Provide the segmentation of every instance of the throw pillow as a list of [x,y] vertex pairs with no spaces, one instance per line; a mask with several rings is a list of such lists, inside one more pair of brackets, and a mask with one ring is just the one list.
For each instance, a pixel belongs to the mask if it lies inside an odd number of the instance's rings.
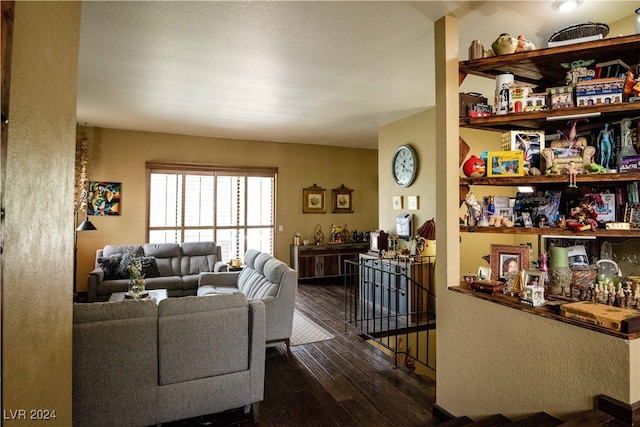
[[156,259],[153,257],[142,257],[141,261],[142,265],[142,271],[143,277],[148,278],[159,277],[161,276],[157,265]]
[[108,257],[99,257],[97,260],[99,267],[103,270],[105,275],[104,280],[111,280],[124,279],[128,277],[127,272],[121,268],[122,255],[113,255]]

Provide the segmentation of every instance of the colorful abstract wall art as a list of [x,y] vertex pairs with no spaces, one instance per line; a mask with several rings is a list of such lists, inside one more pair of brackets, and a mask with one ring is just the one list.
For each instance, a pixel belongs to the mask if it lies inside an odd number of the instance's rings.
[[89,202],[87,208],[88,215],[105,216],[120,215],[121,203],[121,183],[97,181],[89,181]]

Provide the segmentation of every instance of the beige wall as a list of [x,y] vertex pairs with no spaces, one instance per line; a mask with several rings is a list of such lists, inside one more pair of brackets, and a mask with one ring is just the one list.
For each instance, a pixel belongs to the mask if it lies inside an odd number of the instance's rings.
[[[73,225],[73,164],[75,145],[75,112],[80,13],[80,2],[16,2],[15,11],[6,178],[2,282],[2,400],[5,424],[13,426],[38,424],[71,426],[71,385]],[[9,411],[20,409],[55,410],[57,418],[53,421],[13,420]]]
[[[414,213],[414,231],[426,221],[435,218],[435,127],[435,109],[429,109],[380,128],[378,146],[379,159],[377,171],[379,179],[379,228],[391,234],[396,234],[396,217],[402,213]],[[402,144],[409,144],[414,148],[418,156],[419,168],[416,180],[411,186],[404,188],[395,184],[391,174],[391,163],[394,152]],[[418,210],[410,212],[407,208],[407,196],[418,196]],[[403,210],[393,210],[392,196],[402,196]],[[400,245],[405,247],[407,242],[401,241]]]
[[[89,140],[88,180],[122,182],[122,214],[117,216],[89,218],[99,230],[79,233],[78,291],[87,290],[86,276],[95,263],[95,250],[109,244],[146,243],[145,226],[146,204],[146,161],[167,161],[218,164],[241,166],[278,166],[278,185],[277,224],[282,226],[283,232],[276,232],[275,256],[286,262],[290,261],[290,247],[295,231],[300,232],[303,239],[310,239],[316,224],[320,224],[327,242],[331,224],[347,225],[349,230],[368,231],[378,228],[377,150],[357,149],[314,145],[234,140],[109,129],[89,128],[86,133]],[[302,189],[315,184],[327,189],[326,214],[302,214]],[[354,213],[332,213],[331,189],[343,185],[353,189]]]

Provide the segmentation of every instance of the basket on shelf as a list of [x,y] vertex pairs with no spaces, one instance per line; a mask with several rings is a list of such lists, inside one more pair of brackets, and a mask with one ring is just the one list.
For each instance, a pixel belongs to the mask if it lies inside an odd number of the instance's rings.
[[548,41],[553,42],[563,41],[577,39],[592,36],[602,35],[603,39],[609,34],[609,25],[602,23],[597,23],[589,22],[586,23],[569,26],[558,31],[551,36]]
[[597,265],[589,265],[585,266],[579,265],[574,265],[570,267],[572,273],[571,286],[581,288],[595,283],[597,276]]

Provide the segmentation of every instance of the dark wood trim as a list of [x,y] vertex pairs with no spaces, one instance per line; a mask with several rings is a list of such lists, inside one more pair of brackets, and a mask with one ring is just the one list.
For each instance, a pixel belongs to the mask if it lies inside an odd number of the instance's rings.
[[[502,186],[525,185],[545,185],[568,184],[568,175],[552,175],[554,176],[542,175],[537,176],[529,175],[518,177],[498,177],[494,178],[490,177],[470,178],[460,177],[460,185],[481,185]],[[627,182],[640,180],[640,172],[625,172],[623,173],[597,174],[579,174],[576,178],[576,182],[588,185],[598,185],[604,183],[608,183],[624,181]]]
[[235,166],[212,164],[187,163],[175,162],[146,161],[146,168],[155,172],[164,172],[164,171],[173,173],[177,171],[190,171],[203,172],[201,171],[217,172],[223,174],[238,174],[245,175],[249,173],[253,176],[259,175],[270,176],[278,175],[278,167]]
[[440,421],[443,422],[451,420],[457,417],[451,414],[443,408],[436,403],[435,402],[432,406],[432,415]]
[[590,236],[601,237],[620,237],[629,238],[640,237],[640,229],[601,229],[599,228],[594,231],[589,230],[578,232],[572,230],[555,227],[540,228],[538,227],[527,228],[519,227],[503,227],[481,226],[464,226],[460,225],[460,233],[480,233],[503,234],[517,234],[530,236],[533,235],[551,235],[579,237],[589,238]]
[[630,426],[640,426],[640,401],[630,404],[625,403],[611,397],[604,395],[599,395],[596,399],[596,403],[597,409],[614,417],[618,420]]

